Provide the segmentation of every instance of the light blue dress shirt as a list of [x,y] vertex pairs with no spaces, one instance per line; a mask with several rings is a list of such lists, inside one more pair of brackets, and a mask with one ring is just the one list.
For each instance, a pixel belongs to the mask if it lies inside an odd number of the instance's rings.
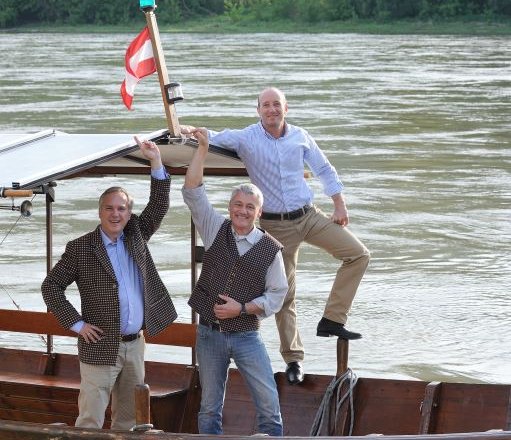
[[343,185],[335,169],[306,130],[296,126],[286,123],[285,135],[277,139],[270,135],[260,122],[239,130],[224,130],[220,132],[209,131],[210,142],[217,145],[236,152],[244,163],[252,182],[261,190],[264,196],[263,212],[280,213],[293,211],[313,201],[313,194],[304,177],[305,163],[322,184],[325,194],[330,197],[343,191]]
[[[144,308],[143,281],[140,275],[139,269],[134,260],[127,250],[124,240],[124,232],[121,233],[116,242],[112,242],[108,236],[100,229],[103,242],[114,271],[117,281],[119,293],[120,317],[120,331],[122,335],[134,334],[141,330],[144,319]],[[159,180],[164,180],[167,176],[163,166],[159,170],[151,171],[151,176]],[[84,325],[83,319],[74,324],[70,329],[78,333]]]

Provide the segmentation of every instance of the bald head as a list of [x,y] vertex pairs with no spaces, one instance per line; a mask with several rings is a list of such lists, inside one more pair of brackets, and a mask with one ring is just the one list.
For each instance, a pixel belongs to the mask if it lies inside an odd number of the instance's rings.
[[266,131],[275,138],[277,139],[284,135],[285,131],[285,118],[287,114],[288,108],[287,102],[284,93],[275,87],[270,87],[263,90],[258,97],[258,102],[257,111],[261,119],[261,123]]
[[259,95],[258,98],[258,108],[260,108],[262,102],[263,102],[269,97],[273,98],[278,97],[278,98],[282,103],[287,105],[287,101],[285,96],[283,92],[279,89],[275,87],[268,87],[264,89],[263,89]]

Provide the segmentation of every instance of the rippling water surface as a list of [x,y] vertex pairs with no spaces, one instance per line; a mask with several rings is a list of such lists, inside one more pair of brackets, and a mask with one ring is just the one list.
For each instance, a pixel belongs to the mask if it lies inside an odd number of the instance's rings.
[[[357,295],[349,320],[349,327],[365,336],[350,345],[350,366],[360,376],[511,383],[511,225],[511,40],[507,37],[399,36],[270,34],[219,36],[184,34],[164,34],[162,40],[170,78],[182,83],[186,99],[176,107],[181,122],[217,129],[242,127],[256,120],[256,94],[267,85],[279,86],[288,94],[290,122],[307,127],[336,167],[345,185],[352,229],[372,252],[373,259]],[[68,132],[148,132],[166,127],[157,78],[145,78],[137,87],[133,111],[124,110],[119,96],[125,50],[134,34],[0,34],[0,131],[35,131],[51,127]],[[15,213],[0,210],[0,307],[43,308],[39,287],[44,275],[44,198],[37,196],[32,218],[18,221]],[[317,338],[314,333],[338,265],[330,257],[305,244],[301,251],[298,275],[298,314],[306,351],[306,372],[335,373],[335,339]],[[140,208],[147,198],[147,179],[111,177],[59,182],[55,206],[54,255],[58,259],[67,241],[92,229],[97,223],[97,197],[105,187],[120,183],[133,192]],[[189,218],[179,191],[183,180],[174,178],[171,210],[151,245],[152,253],[177,305],[181,321],[189,321]],[[224,210],[228,192],[239,178],[206,179],[211,197],[217,207]],[[264,322],[263,332],[275,369],[283,370],[273,318]],[[0,345],[45,348],[38,337],[0,334]],[[159,351],[150,346],[148,358],[190,360],[188,351],[177,349]],[[312,178],[317,204],[330,213],[330,203]],[[74,340],[57,339],[56,350],[74,352]]]

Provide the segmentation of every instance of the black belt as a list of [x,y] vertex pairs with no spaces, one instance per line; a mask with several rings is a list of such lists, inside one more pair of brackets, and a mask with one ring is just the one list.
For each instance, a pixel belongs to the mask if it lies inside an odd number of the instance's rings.
[[140,337],[142,333],[140,330],[138,333],[125,335],[121,335],[120,337],[121,341],[126,342],[130,342],[140,338]]
[[301,217],[307,213],[312,207],[311,205],[304,205],[304,206],[296,210],[285,213],[274,213],[262,212],[261,218],[265,220],[292,220],[297,219]]
[[199,317],[199,324],[206,326],[212,329],[212,330],[221,331],[220,326],[218,323],[214,322],[209,322],[204,319],[201,317]]

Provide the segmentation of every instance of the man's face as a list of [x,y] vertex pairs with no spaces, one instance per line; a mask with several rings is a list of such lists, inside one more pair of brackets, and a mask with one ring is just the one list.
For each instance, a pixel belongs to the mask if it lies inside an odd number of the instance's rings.
[[287,115],[288,108],[287,103],[283,95],[274,90],[270,89],[261,93],[259,97],[259,104],[257,110],[263,125],[267,129],[283,129],[285,116]]
[[260,217],[262,209],[256,196],[243,193],[238,191],[229,203],[229,212],[234,230],[240,235],[246,235],[253,229],[256,219]]
[[119,192],[114,192],[108,194],[105,196],[99,209],[99,216],[103,232],[114,242],[119,237],[131,216],[131,211],[129,208],[128,199],[125,193]]

